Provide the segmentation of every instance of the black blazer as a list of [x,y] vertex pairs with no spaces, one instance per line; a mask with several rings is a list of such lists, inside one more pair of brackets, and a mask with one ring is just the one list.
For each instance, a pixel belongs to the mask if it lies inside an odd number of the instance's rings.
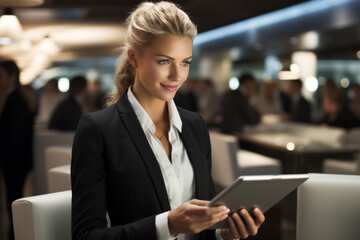
[[297,104],[297,108],[295,109],[291,109],[291,120],[293,121],[307,123],[311,122],[311,106],[309,102],[302,96],[301,96]]
[[[155,216],[170,209],[166,190],[160,168],[132,107],[125,93],[117,103],[103,110],[85,115],[80,121],[74,138],[71,171],[73,197],[72,198],[72,227],[73,239],[130,239],[135,240],[156,239]],[[208,131],[202,119],[197,114],[178,108],[183,124],[183,130],[181,136],[194,170],[196,191],[196,199],[209,200],[214,194],[214,190],[211,175],[211,149]],[[206,231],[193,236],[195,239],[215,239],[215,231]],[[107,211],[111,220],[111,228],[106,228],[107,222],[105,216]]]
[[261,115],[257,109],[251,105],[248,98],[239,90],[232,90],[234,91],[229,91],[224,94],[221,101],[222,121],[220,129],[222,133],[230,133],[239,132],[243,131],[244,125],[255,125],[261,122]]
[[[19,179],[24,178],[31,168],[32,166],[33,127],[35,114],[31,111],[25,99],[21,95],[18,89],[15,89],[7,98],[3,110],[0,114],[0,169],[7,173],[18,176],[23,176],[21,177],[13,177]],[[12,184],[19,185],[15,183],[8,183]]]

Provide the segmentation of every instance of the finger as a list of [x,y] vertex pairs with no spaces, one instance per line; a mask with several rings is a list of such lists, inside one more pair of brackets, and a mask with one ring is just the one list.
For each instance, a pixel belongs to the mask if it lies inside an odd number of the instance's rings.
[[223,215],[212,216],[209,218],[202,218],[198,219],[194,218],[191,218],[191,224],[194,230],[195,229],[200,229],[200,231],[204,230],[215,224],[228,218],[228,216],[227,214],[223,214]]
[[213,216],[210,218],[206,219],[201,222],[202,221],[198,221],[198,224],[201,224],[203,227],[205,229],[217,223],[227,219],[228,218],[228,214],[226,212],[226,214]]
[[[215,207],[208,207],[195,205],[191,205],[193,206],[187,210],[191,212],[190,213],[191,215],[196,216],[208,218],[214,215],[222,215],[229,213],[230,210],[225,206],[223,205]],[[218,216],[214,216],[216,217]]]
[[228,218],[229,228],[233,236],[233,238],[238,238],[236,239],[240,238],[240,234],[234,221],[232,217],[230,217]]
[[210,209],[204,212],[200,211],[195,211],[192,216],[196,221],[201,222],[212,225],[220,221],[225,220],[228,216],[228,212],[229,214],[230,210],[224,206],[222,207],[221,207],[220,211],[214,211]]
[[211,202],[209,201],[199,200],[197,199],[193,199],[189,201],[189,203],[200,206],[206,206]]
[[234,239],[235,238],[240,238],[240,233],[233,218],[231,217],[229,217],[228,220],[230,232],[232,233]]
[[253,212],[255,219],[255,224],[258,226],[256,227],[260,227],[265,220],[265,217],[261,210],[258,208],[254,208]]
[[[239,215],[238,212],[236,212],[231,215],[233,216],[231,216],[235,223],[237,227],[237,229],[240,235],[240,238],[247,238],[249,236],[246,226],[244,222]],[[242,209],[240,212],[243,211]]]
[[252,235],[256,235],[257,233],[258,228],[252,216],[244,209],[243,208],[240,212],[242,219],[245,221],[246,227],[248,234]]

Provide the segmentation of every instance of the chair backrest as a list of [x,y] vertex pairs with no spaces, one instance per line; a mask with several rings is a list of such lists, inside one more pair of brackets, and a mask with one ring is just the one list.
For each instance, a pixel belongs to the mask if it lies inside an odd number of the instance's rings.
[[310,178],[298,188],[297,219],[297,223],[296,240],[308,240],[317,239],[336,240],[341,239],[348,240],[358,240],[360,236],[360,230],[359,226],[360,218],[360,176],[352,175],[318,174],[310,174]]
[[45,149],[50,146],[72,146],[74,136],[73,132],[44,131],[43,131],[35,133],[34,144],[34,178],[35,184],[34,186],[35,194],[43,194],[47,192],[47,182],[46,180],[47,176],[47,172],[45,164]]
[[61,166],[50,169],[48,173],[48,189],[49,193],[71,190],[71,169],[70,165],[63,165],[65,166]]
[[52,191],[50,191],[49,180],[49,171],[52,169],[60,166],[69,165],[71,164],[71,160],[72,150],[71,146],[50,146],[45,149],[45,170],[47,174],[47,188],[48,192],[53,192]]
[[357,162],[357,166],[356,173],[354,174],[359,174],[360,176],[360,152],[356,154],[355,157],[355,161]]
[[[346,140],[348,143],[355,144],[360,144],[360,127],[355,128],[351,129],[348,132],[347,137],[346,135]],[[359,147],[360,149],[360,146]]]
[[65,192],[60,192],[35,196],[23,198],[17,200],[13,202],[12,206],[15,237],[16,240],[71,240],[71,191],[63,191]]
[[237,150],[238,148],[237,139],[235,136],[218,133],[219,132],[210,131],[210,137],[212,149],[212,175],[214,182],[222,187],[228,186],[232,183],[235,178],[234,170],[238,170],[237,161]]

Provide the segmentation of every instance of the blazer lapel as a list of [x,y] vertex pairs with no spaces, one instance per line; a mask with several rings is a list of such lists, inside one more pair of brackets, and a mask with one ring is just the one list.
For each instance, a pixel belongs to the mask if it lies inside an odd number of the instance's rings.
[[205,200],[209,197],[208,190],[208,186],[204,186],[204,182],[203,179],[207,179],[208,178],[207,174],[208,170],[202,168],[205,166],[202,163],[207,160],[201,158],[205,158],[195,146],[198,146],[193,141],[191,132],[187,126],[186,121],[185,122],[183,118],[182,120],[183,124],[182,133],[180,133],[180,136],[187,151],[188,156],[193,167],[195,179],[196,194],[196,198],[199,199]]
[[122,121],[139,153],[146,166],[154,188],[156,192],[163,211],[167,211],[171,209],[170,208],[166,189],[160,168],[156,158],[150,146],[144,133],[133,109],[127,97],[127,93],[124,93],[120,100],[116,104]]

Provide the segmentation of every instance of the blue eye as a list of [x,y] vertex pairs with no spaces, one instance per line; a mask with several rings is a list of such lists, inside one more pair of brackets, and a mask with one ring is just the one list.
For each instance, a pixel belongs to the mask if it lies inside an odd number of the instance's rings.
[[189,66],[191,63],[191,61],[185,61],[180,64],[183,66]]
[[161,65],[164,65],[169,64],[169,60],[163,59],[164,60],[160,60],[157,62]]

